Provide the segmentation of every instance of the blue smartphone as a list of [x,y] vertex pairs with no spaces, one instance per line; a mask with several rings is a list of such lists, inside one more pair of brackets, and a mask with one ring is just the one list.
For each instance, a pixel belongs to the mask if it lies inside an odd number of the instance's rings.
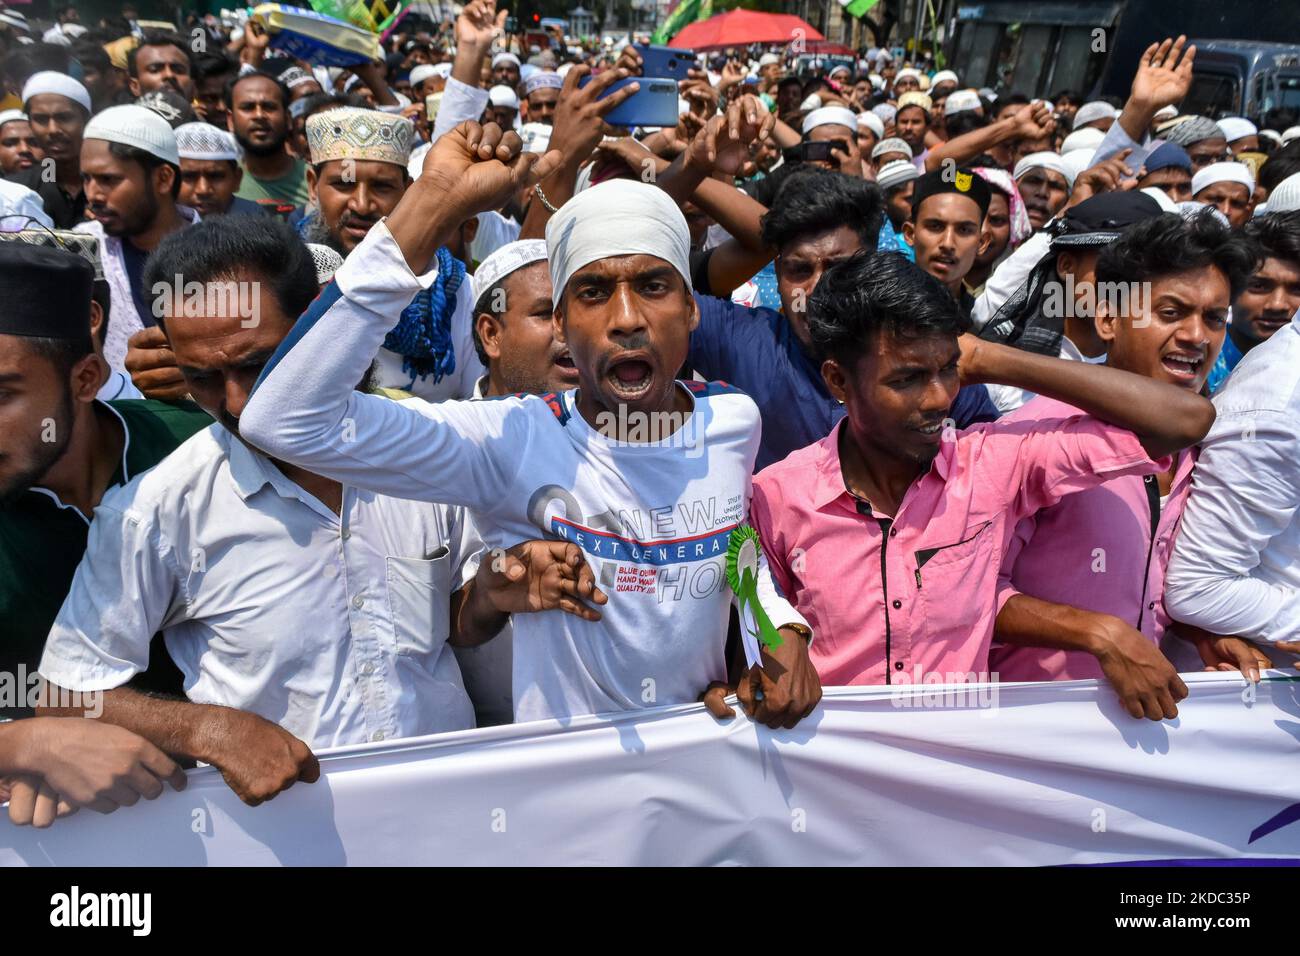
[[[639,83],[639,90],[604,116],[604,122],[613,126],[628,127],[675,127],[678,121],[678,89],[676,81],[671,79],[643,76],[623,79],[612,84],[602,95],[601,100],[633,82]],[[591,80],[590,75],[579,82],[581,87]]]
[[695,66],[695,56],[693,50],[651,45],[634,44],[634,47],[643,60],[642,72],[645,77],[670,78],[678,81],[687,79],[689,70]]

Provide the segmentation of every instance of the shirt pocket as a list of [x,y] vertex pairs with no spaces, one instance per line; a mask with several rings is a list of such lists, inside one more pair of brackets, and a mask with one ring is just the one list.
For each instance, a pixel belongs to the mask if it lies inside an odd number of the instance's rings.
[[950,542],[919,549],[915,552],[916,570],[915,575],[918,588],[923,588],[926,581],[935,577],[946,569],[953,569],[956,573],[961,574],[960,564],[970,562],[987,547],[992,536],[987,532],[993,522],[989,520],[968,527],[961,535]]
[[444,548],[440,556],[430,559],[386,557],[386,576],[389,606],[398,654],[407,656],[432,654],[441,648],[449,635],[450,556]]

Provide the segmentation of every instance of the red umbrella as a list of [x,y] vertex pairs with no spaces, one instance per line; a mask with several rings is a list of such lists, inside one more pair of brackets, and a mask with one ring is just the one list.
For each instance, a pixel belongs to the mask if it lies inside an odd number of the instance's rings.
[[824,36],[798,16],[763,12],[744,9],[736,9],[687,25],[669,41],[673,47],[695,49],[747,45],[753,43],[789,43],[799,38],[810,41],[824,40]]

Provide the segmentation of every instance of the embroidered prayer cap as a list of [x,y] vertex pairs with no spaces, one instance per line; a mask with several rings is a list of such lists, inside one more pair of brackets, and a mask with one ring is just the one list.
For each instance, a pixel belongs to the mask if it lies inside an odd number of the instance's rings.
[[399,115],[352,107],[342,107],[311,115],[305,124],[311,163],[317,165],[334,160],[351,160],[386,162],[405,167],[409,159],[414,131],[413,123]]

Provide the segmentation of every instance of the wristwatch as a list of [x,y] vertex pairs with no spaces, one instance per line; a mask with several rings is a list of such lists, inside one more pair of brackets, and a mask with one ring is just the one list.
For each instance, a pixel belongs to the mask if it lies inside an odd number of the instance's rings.
[[791,622],[781,625],[779,629],[790,629],[802,636],[810,647],[813,637],[813,632],[804,624]]

